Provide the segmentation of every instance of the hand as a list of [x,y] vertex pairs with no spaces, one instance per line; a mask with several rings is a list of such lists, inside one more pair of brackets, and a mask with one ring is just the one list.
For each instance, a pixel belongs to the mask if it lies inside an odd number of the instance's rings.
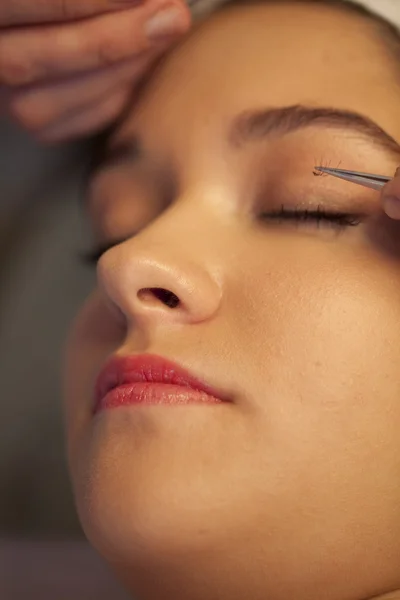
[[387,184],[384,187],[382,191],[382,197],[384,209],[387,215],[393,219],[400,220],[400,166],[396,171],[394,178]]
[[[183,0],[0,0],[0,117],[5,111],[41,141],[50,142],[63,141],[94,133],[111,123],[123,109],[131,96],[134,85],[160,55],[189,28],[191,19],[189,10]],[[164,24],[165,30],[157,29],[157,18],[159,26]]]

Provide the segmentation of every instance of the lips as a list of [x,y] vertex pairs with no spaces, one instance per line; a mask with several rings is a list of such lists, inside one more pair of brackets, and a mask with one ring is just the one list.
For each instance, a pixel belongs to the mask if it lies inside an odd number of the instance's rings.
[[[145,387],[152,388],[157,387],[170,392],[176,391],[176,395],[184,393],[205,397],[211,401],[221,402],[226,400],[222,392],[210,386],[173,362],[161,357],[147,354],[143,355],[120,357],[113,357],[105,364],[96,381],[95,390],[94,413],[98,412],[102,407],[105,398],[114,390],[134,389],[137,383],[136,389]],[[117,404],[128,404],[123,401],[123,394],[119,394],[122,401]]]

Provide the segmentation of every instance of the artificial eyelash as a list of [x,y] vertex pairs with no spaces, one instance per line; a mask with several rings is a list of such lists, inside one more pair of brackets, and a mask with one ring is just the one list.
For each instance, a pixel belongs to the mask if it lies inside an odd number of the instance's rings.
[[318,225],[322,222],[330,223],[334,226],[343,227],[353,227],[359,225],[362,220],[362,216],[348,213],[327,211],[319,206],[315,209],[301,209],[297,208],[293,209],[287,209],[283,204],[279,211],[274,212],[263,215],[269,220],[292,220],[300,222],[314,221]]
[[[329,161],[324,164],[324,160],[322,158],[321,161],[318,163],[314,162],[314,164],[318,165],[324,168],[329,168],[331,165],[331,161]],[[315,170],[315,167],[312,172],[314,176],[317,177],[327,176],[329,174],[319,171]],[[339,168],[339,167],[342,162],[343,161],[339,161],[338,165],[334,168]]]

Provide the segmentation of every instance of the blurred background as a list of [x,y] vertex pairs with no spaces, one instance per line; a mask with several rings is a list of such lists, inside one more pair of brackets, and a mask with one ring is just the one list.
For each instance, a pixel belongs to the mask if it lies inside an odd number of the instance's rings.
[[82,202],[83,174],[91,151],[87,143],[66,144],[60,147],[41,147],[11,122],[0,119],[0,383],[0,596],[1,600],[126,600],[127,596],[119,587],[102,561],[85,542],[75,511],[67,473],[64,451],[60,380],[62,349],[69,323],[94,284],[94,271],[79,262],[78,253],[90,246]]
[[[0,458],[0,600],[38,599],[43,600],[104,600],[128,598],[113,580],[102,561],[94,554],[84,540],[74,508],[65,462],[60,387],[60,367],[63,343],[69,323],[94,283],[94,271],[79,263],[78,252],[88,247],[88,234],[83,216],[82,199],[83,172],[88,159],[89,145],[83,142],[54,147],[41,147],[15,125],[0,116],[0,379],[1,383]],[[363,3],[400,25],[400,0],[364,0]]]

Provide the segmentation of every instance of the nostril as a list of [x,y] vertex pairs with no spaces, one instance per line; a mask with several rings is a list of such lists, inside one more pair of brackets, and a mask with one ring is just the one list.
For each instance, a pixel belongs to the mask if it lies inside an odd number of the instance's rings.
[[171,308],[176,308],[180,302],[178,297],[173,293],[168,290],[161,288],[144,288],[138,292],[138,296],[140,300],[148,302],[154,301],[154,299],[159,300],[167,306]]
[[165,303],[165,304],[171,308],[176,308],[179,303],[179,299],[176,295],[169,291],[161,288],[151,288],[151,292],[160,300]]

